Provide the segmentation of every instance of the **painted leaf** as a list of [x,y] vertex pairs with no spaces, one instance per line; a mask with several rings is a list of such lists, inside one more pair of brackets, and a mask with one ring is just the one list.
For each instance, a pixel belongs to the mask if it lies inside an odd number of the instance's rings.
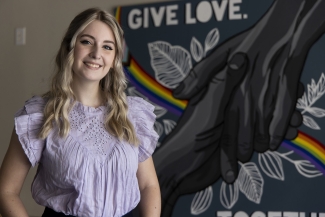
[[297,170],[300,174],[308,178],[314,178],[320,176],[322,176],[322,173],[316,169],[315,170],[315,166],[310,163],[309,161],[305,160],[298,160],[300,161],[295,161],[294,163]]
[[165,134],[168,135],[176,125],[176,122],[172,120],[168,119],[164,119],[163,122],[164,124]]
[[311,79],[311,85],[312,89],[315,89],[316,87],[316,83],[314,79]]
[[156,116],[156,118],[160,118],[161,117],[165,114],[167,113],[167,109],[165,109],[165,108],[158,105],[150,101],[146,96],[142,94],[138,91],[137,91],[135,87],[129,87],[127,90],[129,95],[132,96],[137,96],[142,98],[150,103],[155,106],[154,113]]
[[318,90],[317,91],[321,93],[325,92],[325,77],[324,73],[322,73],[320,78],[317,84],[318,88]]
[[154,125],[154,129],[157,133],[160,137],[163,133],[164,131],[164,130],[163,126],[160,122],[156,121],[155,121]]
[[204,212],[210,207],[213,197],[213,190],[211,186],[210,186],[204,190],[201,191],[196,193],[192,201],[191,206],[191,214],[194,215],[198,215]]
[[149,51],[151,59],[151,65],[155,72],[155,77],[158,82],[164,86],[170,88],[176,88],[181,81],[186,77],[192,67],[191,56],[187,50],[179,46],[172,46],[167,42],[160,41],[156,41],[148,44]]
[[131,96],[135,96],[140,97],[147,101],[148,101],[148,98],[144,95],[142,94],[138,91],[137,91],[135,87],[131,87],[127,88],[128,95]]
[[164,109],[166,108],[160,106],[156,104],[151,102],[155,107],[154,112],[154,113],[156,116],[156,118],[160,118],[161,117],[167,113],[167,109]]
[[321,75],[317,83],[317,85],[314,79],[311,80],[311,84],[307,84],[307,93],[305,92],[302,98],[298,99],[297,106],[297,108],[309,111],[311,109],[310,107],[319,99],[325,94],[325,76],[323,72]]
[[259,164],[263,172],[268,176],[275,179],[279,180],[284,181],[285,177],[284,176],[283,166],[281,158],[275,153],[277,152],[266,151],[268,152],[260,153],[258,156]]
[[304,93],[302,97],[298,99],[297,104],[296,108],[297,107],[299,109],[306,109],[308,107],[307,96],[306,98],[306,93]]
[[310,84],[307,84],[307,92],[309,105],[313,104],[314,101],[317,95],[315,91]]
[[219,41],[220,36],[219,31],[217,28],[215,28],[211,30],[206,37],[205,42],[205,57],[207,53],[207,52],[215,47]]
[[324,95],[325,91],[325,77],[324,73],[322,73],[320,78],[316,85],[314,80],[312,78],[311,84],[308,84],[307,87],[307,94],[308,98],[309,106],[313,105],[318,99]]
[[315,130],[319,130],[321,129],[318,124],[314,121],[314,119],[308,116],[304,115],[303,116],[303,124],[310,128]]
[[220,193],[220,201],[221,203],[225,208],[230,209],[235,205],[238,200],[239,192],[239,188],[237,180],[236,182],[235,180],[234,184],[228,184],[224,182],[223,181],[221,186]]
[[321,118],[325,116],[325,110],[317,107],[312,107],[307,110],[310,114],[311,114],[316,117]]
[[251,162],[247,162],[249,163],[242,164],[237,180],[239,185],[239,188],[244,195],[250,200],[258,204],[260,203],[263,192],[264,182],[264,180],[260,172],[255,163]]
[[197,62],[198,62],[202,59],[204,54],[202,45],[201,44],[195,37],[192,37],[190,48],[193,59]]

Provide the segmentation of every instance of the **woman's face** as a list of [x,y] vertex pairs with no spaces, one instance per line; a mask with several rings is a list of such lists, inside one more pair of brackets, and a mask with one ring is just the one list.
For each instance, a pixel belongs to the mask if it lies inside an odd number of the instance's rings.
[[74,62],[72,67],[73,73],[73,77],[74,81],[85,82],[98,82],[108,73],[110,69],[113,65],[115,54],[116,44],[113,32],[109,26],[101,21],[95,20],[88,25],[78,36],[76,42],[74,52]]

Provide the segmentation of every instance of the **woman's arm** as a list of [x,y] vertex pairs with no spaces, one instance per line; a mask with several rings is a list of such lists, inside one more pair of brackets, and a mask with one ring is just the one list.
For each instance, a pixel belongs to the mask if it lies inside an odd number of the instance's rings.
[[22,202],[19,197],[22,186],[26,177],[31,166],[29,161],[22,148],[15,130],[13,130],[11,140],[6,154],[0,169],[0,212],[3,217],[28,217],[27,212]]
[[149,158],[143,162],[139,163],[137,174],[138,181],[141,195],[141,199],[139,205],[138,204],[140,215],[142,217],[160,217],[161,209],[161,198],[159,185],[156,173],[153,162],[152,157]]

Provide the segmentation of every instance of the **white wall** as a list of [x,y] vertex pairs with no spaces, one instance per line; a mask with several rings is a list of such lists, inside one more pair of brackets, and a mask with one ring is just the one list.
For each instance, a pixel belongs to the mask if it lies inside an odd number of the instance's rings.
[[[10,137],[13,127],[13,116],[16,111],[23,106],[25,100],[36,94],[40,94],[44,92],[48,89],[48,82],[53,68],[54,58],[63,35],[73,17],[84,9],[91,7],[99,7],[112,12],[116,6],[131,5],[143,3],[153,3],[159,1],[151,0],[57,0],[0,0],[0,97],[1,101],[0,106],[0,161],[1,163],[9,144]],[[37,168],[32,168],[26,179],[21,193],[21,197],[25,205],[30,216],[41,216],[44,208],[36,204],[31,197],[30,187]],[[26,27],[27,32],[26,45],[20,46],[15,46],[15,27]]]

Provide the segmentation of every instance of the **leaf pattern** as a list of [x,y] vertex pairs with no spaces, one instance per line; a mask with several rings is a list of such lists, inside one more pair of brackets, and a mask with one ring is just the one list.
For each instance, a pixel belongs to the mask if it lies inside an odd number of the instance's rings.
[[310,161],[304,160],[297,160],[299,161],[295,161],[294,163],[297,170],[300,174],[308,178],[314,178],[322,175],[322,173],[316,169],[311,169],[309,168],[314,168],[316,167],[309,162]]
[[295,106],[299,109],[304,109],[308,107],[307,96],[306,98],[306,93],[304,93],[301,99],[300,97],[297,102],[297,106]]
[[165,134],[168,135],[176,125],[176,122],[172,120],[168,119],[164,119],[163,122],[164,124]]
[[309,106],[315,103],[325,92],[325,77],[324,73],[322,73],[320,78],[317,84],[315,83],[314,79],[311,80],[311,84],[308,84],[307,87],[308,98]]
[[172,46],[167,42],[160,41],[156,41],[148,44],[149,51],[151,59],[151,65],[155,72],[155,77],[158,82],[164,86],[170,88],[176,88],[181,81],[186,77],[192,67],[191,56],[187,50],[179,46]]
[[303,116],[303,124],[310,128],[315,130],[319,130],[321,129],[318,124],[314,121],[314,119],[308,116],[304,115]]
[[244,195],[250,200],[258,204],[260,203],[263,192],[264,182],[264,180],[260,172],[255,163],[251,162],[247,162],[249,163],[242,164],[237,180],[239,185],[239,188]]
[[306,92],[304,93],[303,98],[302,108],[305,109],[312,105],[321,97],[322,97],[325,92],[325,77],[324,73],[322,73],[320,78],[316,85],[316,83],[313,78],[311,81],[311,84],[307,84],[307,95],[306,97]]
[[282,161],[281,159],[275,152],[267,151],[268,152],[260,153],[258,156],[258,160],[261,168],[264,173],[268,176],[275,179],[279,180],[284,181],[284,174]]
[[234,184],[228,184],[224,182],[223,181],[221,186],[220,193],[220,201],[223,206],[228,209],[230,209],[235,205],[238,200],[239,192],[238,182],[236,181],[235,180]]
[[163,134],[164,130],[163,125],[157,121],[155,121],[154,125],[154,129],[157,133],[159,136],[159,137]]
[[321,118],[325,116],[325,110],[317,107],[312,107],[307,110],[307,111],[314,116],[318,118]]
[[166,108],[160,106],[156,104],[151,102],[151,104],[153,104],[155,106],[154,113],[156,116],[156,118],[160,118],[161,117],[167,113],[167,109],[164,109]]
[[[307,87],[308,101],[309,104],[312,104],[313,100],[315,99],[317,94],[316,91],[316,90],[313,85],[309,85],[308,83]],[[313,83],[313,80],[312,81]]]
[[291,151],[286,153],[273,152],[277,155],[285,159],[291,163],[293,163],[299,173],[307,178],[314,178],[322,175],[322,173],[318,170],[316,169],[314,165],[313,165],[307,160],[295,160],[290,158],[289,155],[290,155],[295,152],[294,151]]
[[192,201],[191,206],[191,214],[194,215],[198,215],[204,212],[210,207],[213,197],[213,190],[211,186],[210,186],[204,190],[201,191],[196,193]]
[[215,47],[219,41],[220,36],[219,31],[217,28],[215,28],[211,30],[206,37],[205,42],[205,49],[204,54],[205,52],[204,56],[206,56],[208,51]]
[[204,54],[203,52],[203,48],[200,42],[194,37],[192,37],[190,48],[193,59],[197,62],[198,62],[202,59]]
[[[316,85],[315,79],[311,79],[311,83],[307,85],[307,94],[306,91],[303,95],[297,102],[296,108],[303,110],[301,113],[304,114],[305,112],[309,112],[312,116],[319,118],[321,118],[325,116],[325,110],[321,108],[316,107],[312,107],[314,103],[322,97],[325,93],[325,76],[323,72]],[[316,122],[313,118],[305,115],[303,115],[303,123],[308,127],[315,130],[319,130],[320,128]]]

